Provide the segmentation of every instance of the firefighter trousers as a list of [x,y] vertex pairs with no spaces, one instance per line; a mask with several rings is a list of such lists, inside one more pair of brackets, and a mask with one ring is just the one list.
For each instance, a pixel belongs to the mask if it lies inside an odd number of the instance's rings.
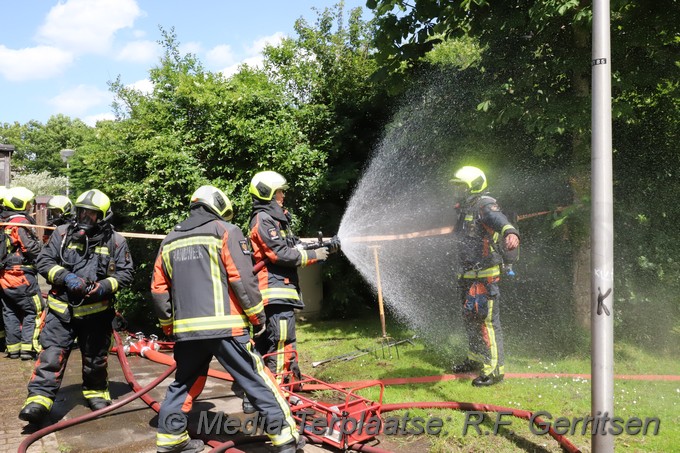
[[468,339],[468,359],[482,364],[482,374],[499,376],[504,374],[504,351],[503,336],[500,318],[500,291],[498,285],[498,276],[482,279],[463,279],[463,287],[465,296],[463,302],[463,320]]
[[261,358],[252,349],[249,334],[243,336],[211,339],[201,339],[177,342],[173,348],[174,357],[177,367],[175,379],[168,388],[158,416],[157,451],[169,451],[190,439],[186,427],[186,415],[191,409],[193,401],[201,392],[204,387],[210,363],[213,357],[230,373],[236,383],[247,392],[252,403],[264,419],[267,427],[267,433],[273,445],[278,446],[298,439],[299,436],[287,402],[273,380],[266,372]]
[[112,323],[115,313],[113,308],[81,318],[73,318],[67,323],[49,310],[40,336],[41,351],[35,364],[33,374],[28,384],[28,397],[25,404],[36,402],[51,410],[56,394],[61,385],[65,369],[72,349],[76,341],[82,357],[82,392],[87,401],[92,398],[111,400],[108,389],[108,353],[111,345]]
[[277,375],[285,371],[291,371],[297,379],[300,379],[300,374],[297,357],[292,351],[296,351],[296,334],[295,313],[293,307],[286,305],[268,305],[265,307],[266,319],[266,328],[265,333],[255,340],[255,348],[261,355],[272,354],[264,359],[266,365],[273,373]]
[[2,310],[3,312],[5,303],[4,305],[3,297],[0,296],[0,353],[5,351],[5,344],[6,346],[5,340],[6,336],[4,324],[4,315],[2,315]]
[[40,331],[40,316],[43,310],[44,302],[41,296],[36,276],[25,272],[24,279],[26,283],[15,287],[3,287],[3,300],[2,313],[5,329],[5,340],[8,353],[33,352],[37,353],[40,349],[38,338]]

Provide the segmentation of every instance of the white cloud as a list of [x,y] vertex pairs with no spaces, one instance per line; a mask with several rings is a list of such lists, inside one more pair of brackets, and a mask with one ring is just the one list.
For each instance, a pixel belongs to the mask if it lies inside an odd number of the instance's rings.
[[246,58],[237,63],[231,65],[225,68],[220,71],[225,77],[229,77],[233,75],[238,72],[241,66],[246,65],[252,68],[262,68],[263,57],[261,55],[253,56],[252,57]]
[[143,79],[130,84],[126,85],[127,88],[131,88],[139,91],[144,94],[148,94],[152,92],[154,87],[153,83],[148,79]]
[[119,29],[131,27],[135,21],[142,13],[135,0],[68,0],[64,3],[60,2],[51,9],[46,18],[45,22],[40,28],[36,37],[39,42],[49,44],[78,53],[104,53],[110,48],[113,37]]
[[67,115],[80,117],[88,110],[93,107],[110,104],[114,95],[108,91],[102,90],[92,86],[83,85],[79,85],[71,89],[63,92],[51,99],[47,102],[54,107],[55,113],[62,113]]
[[193,42],[188,42],[184,44],[180,44],[178,49],[181,54],[186,54],[190,53],[195,55],[199,54],[202,50],[202,46],[199,42],[191,41]]
[[86,116],[80,119],[85,123],[90,126],[94,127],[98,121],[107,120],[115,120],[113,113],[108,112],[106,113],[102,113],[91,115]]
[[219,45],[210,50],[206,54],[206,59],[209,65],[213,67],[225,66],[233,64],[235,60],[235,57],[232,49],[230,45],[222,44],[224,45]]
[[16,50],[0,45],[0,72],[7,80],[18,81],[45,79],[61,74],[73,61],[73,54],[54,47],[45,46],[41,46]]
[[261,53],[267,45],[275,46],[281,43],[286,36],[283,32],[279,32],[274,33],[274,34],[256,39],[247,49],[249,55],[252,55]]
[[160,54],[160,48],[156,42],[147,40],[145,41],[133,41],[126,44],[116,57],[117,60],[140,63],[146,63],[155,61]]
[[263,59],[262,52],[267,45],[277,46],[286,36],[283,32],[277,32],[272,35],[258,38],[250,45],[246,47],[246,56],[238,62],[229,65],[220,71],[225,77],[229,77],[238,72],[240,67],[243,65],[247,65],[252,68],[263,68]]

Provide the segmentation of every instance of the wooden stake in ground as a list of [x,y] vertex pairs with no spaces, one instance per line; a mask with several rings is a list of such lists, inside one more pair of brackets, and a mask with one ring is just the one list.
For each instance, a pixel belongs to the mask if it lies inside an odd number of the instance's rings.
[[369,246],[369,248],[373,250],[376,272],[376,281],[378,296],[379,311],[383,338],[387,338],[385,317],[382,293],[380,273],[378,254],[378,249],[381,247],[377,245],[375,246]]

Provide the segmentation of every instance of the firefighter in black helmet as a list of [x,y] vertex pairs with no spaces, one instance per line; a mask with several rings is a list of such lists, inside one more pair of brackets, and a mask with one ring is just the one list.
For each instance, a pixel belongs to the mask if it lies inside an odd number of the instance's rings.
[[109,197],[98,190],[88,190],[80,195],[75,202],[76,214],[75,222],[59,226],[52,235],[38,257],[36,264],[39,272],[52,286],[49,292],[47,304],[49,308],[40,337],[42,350],[35,364],[33,374],[28,384],[28,396],[19,414],[20,419],[36,424],[40,423],[51,411],[57,392],[60,387],[68,358],[76,341],[82,356],[82,393],[91,410],[98,410],[111,404],[108,386],[107,357],[111,345],[112,323],[115,313],[113,302],[114,295],[133,281],[133,265],[125,238],[114,230],[110,222],[112,215]]
[[[325,246],[314,250],[305,250],[297,246],[300,242],[290,229],[291,217],[287,210],[283,207],[287,182],[281,174],[273,171],[264,171],[256,174],[252,179],[249,188],[253,204],[250,222],[250,237],[255,264],[264,262],[264,267],[257,274],[267,317],[267,331],[256,342],[256,348],[262,354],[277,353],[266,358],[265,363],[275,375],[287,370],[298,377],[300,373],[296,357],[292,352],[296,347],[295,309],[304,308],[299,287],[297,268],[307,266],[326,259],[330,251]],[[250,412],[248,400],[244,399],[244,412]]]
[[252,325],[255,331],[260,333],[264,331],[265,315],[257,282],[253,272],[250,250],[241,229],[229,222],[233,214],[231,204],[225,193],[213,186],[202,186],[191,196],[189,216],[171,231],[161,244],[154,268],[151,288],[155,311],[166,334],[173,334],[175,338],[174,356],[177,366],[175,379],[168,388],[159,412],[157,451],[163,453],[188,452],[202,452],[205,446],[201,440],[190,439],[186,427],[186,420],[181,414],[189,411],[193,400],[202,390],[211,360],[214,356],[234,378],[234,382],[247,391],[269,427],[275,422],[279,429],[266,430],[273,445],[281,452],[294,452],[299,436],[288,405],[280,395],[275,383],[265,372],[261,358],[252,351],[248,329]]
[[501,211],[495,199],[486,194],[487,182],[485,174],[478,167],[464,166],[457,171],[452,181],[456,186],[458,217],[454,232],[458,251],[458,275],[460,286],[464,290],[463,307],[463,318],[468,338],[469,347],[467,359],[452,368],[455,373],[479,371],[480,375],[471,382],[473,386],[489,386],[504,380],[504,360],[503,337],[500,319],[500,293],[498,284],[501,276],[502,248],[509,251],[515,250],[519,245],[519,232]]

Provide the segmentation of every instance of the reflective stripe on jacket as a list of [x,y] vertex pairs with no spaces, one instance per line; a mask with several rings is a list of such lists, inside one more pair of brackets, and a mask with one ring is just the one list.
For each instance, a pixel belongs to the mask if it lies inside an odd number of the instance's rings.
[[258,274],[259,288],[262,294],[264,305],[273,304],[289,305],[295,308],[305,308],[300,294],[297,268],[306,266],[317,262],[315,250],[302,250],[295,247],[299,241],[289,230],[289,221],[281,208],[272,201],[268,206],[256,206],[250,222],[250,238],[255,263],[265,261],[265,265]]
[[495,199],[486,195],[475,195],[467,199],[459,214],[459,218],[454,233],[458,249],[459,263],[458,271],[461,278],[486,278],[500,275],[500,265],[503,261],[499,247],[505,236],[512,233],[519,236],[518,230],[510,223],[499,207]]
[[[176,341],[207,338],[219,338],[242,335],[250,323],[258,325],[264,322],[264,311],[256,279],[252,272],[252,261],[246,238],[236,225],[215,218],[185,230],[178,230],[181,224],[168,234],[161,244],[155,263],[151,288],[155,311],[162,326],[172,325]],[[192,212],[188,220],[205,215]]]
[[[72,316],[80,318],[110,309],[113,295],[131,284],[133,279],[133,264],[125,238],[111,229],[100,241],[90,242],[86,251],[84,242],[69,242],[70,225],[62,225],[57,228],[41,251],[36,261],[36,265],[40,273],[52,286],[48,296],[48,304],[51,310],[65,321],[69,321]],[[70,273],[74,273],[87,282],[98,282],[101,288],[101,295],[84,298],[67,294],[63,279]],[[66,237],[64,251],[60,250]]]

